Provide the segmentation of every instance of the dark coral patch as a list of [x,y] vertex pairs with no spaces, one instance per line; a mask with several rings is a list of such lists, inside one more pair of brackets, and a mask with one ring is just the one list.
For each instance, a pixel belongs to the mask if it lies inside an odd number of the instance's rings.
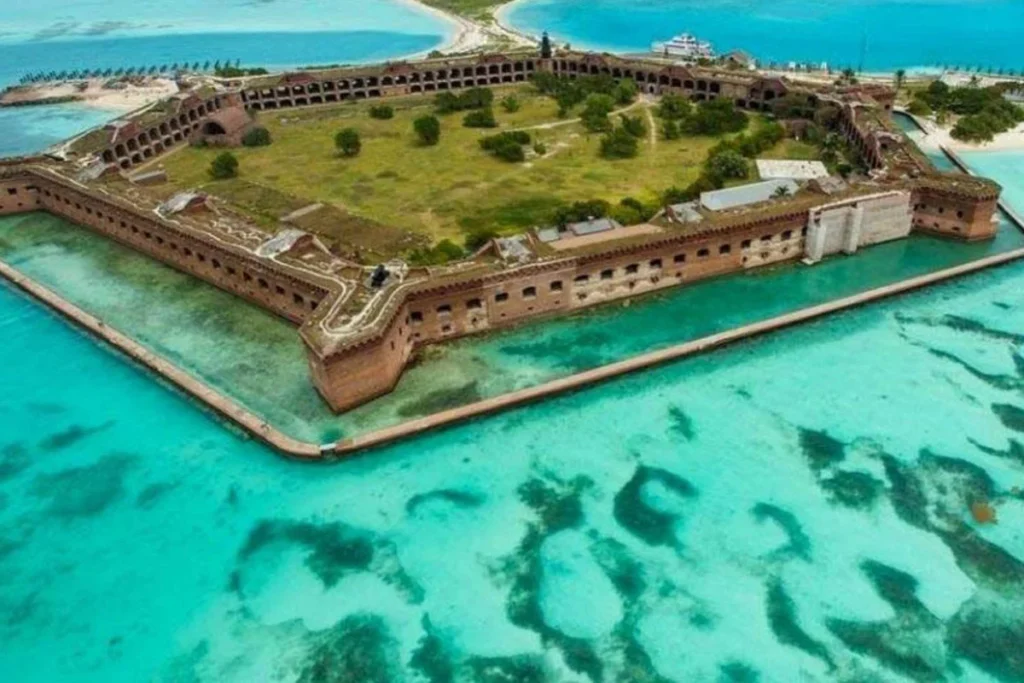
[[786,534],[789,541],[786,547],[780,550],[783,555],[796,557],[810,561],[811,549],[811,543],[798,520],[791,512],[767,503],[760,502],[755,505],[751,511],[757,521],[762,522],[769,519],[779,525]]
[[11,443],[3,446],[0,450],[0,482],[8,480],[12,478],[27,468],[31,462],[26,447],[20,443]]
[[1019,614],[1007,613],[1012,610],[1006,609],[1001,613],[995,610],[979,609],[971,601],[964,605],[947,626],[947,638],[954,653],[971,661],[978,666],[1003,681],[1024,681],[1024,623]]
[[830,670],[834,669],[834,662],[825,646],[807,634],[799,624],[794,603],[779,581],[775,580],[769,583],[766,598],[766,609],[769,622],[772,631],[780,643],[800,649],[808,654],[821,660],[827,664]]
[[1024,409],[1011,404],[993,404],[991,407],[993,412],[999,419],[1004,426],[1013,431],[1020,433],[1024,433]]
[[868,473],[856,472],[838,471],[829,478],[821,480],[820,484],[834,502],[851,508],[864,509],[870,508],[876,501],[883,490],[883,484]]
[[263,520],[252,529],[245,544],[239,552],[239,558],[245,560],[263,548],[275,543],[282,542],[303,546],[309,550],[305,563],[320,579],[326,588],[331,588],[348,573],[366,570],[374,557],[374,547],[369,535],[340,523],[317,525],[313,523],[272,520]]
[[397,416],[406,418],[426,416],[479,401],[482,397],[477,381],[472,381],[458,387],[439,389],[428,393],[420,398],[402,403],[396,410]]
[[472,508],[479,507],[483,502],[482,496],[474,493],[453,489],[441,489],[415,495],[406,502],[406,513],[413,514],[422,505],[434,501],[440,501],[461,508]]
[[611,581],[622,598],[626,601],[636,600],[643,592],[646,587],[642,564],[630,556],[624,544],[614,539],[606,538],[598,541],[593,544],[591,551],[595,560]]
[[662,469],[644,466],[639,466],[630,480],[615,496],[613,512],[616,520],[623,528],[650,545],[671,545],[675,543],[674,525],[678,516],[654,509],[643,500],[642,490],[648,483],[658,482],[680,497],[689,499],[697,496],[697,490],[684,478]]
[[845,457],[845,444],[829,435],[826,431],[822,431],[799,428],[799,441],[801,449],[815,472],[819,472],[842,461]]
[[32,494],[48,501],[47,512],[57,517],[67,519],[97,516],[122,497],[125,489],[124,480],[128,473],[136,465],[137,457],[117,454],[105,456],[92,465],[70,468],[50,474],[38,475],[32,485]]
[[574,528],[583,521],[581,494],[593,484],[587,477],[578,477],[567,485],[559,486],[550,485],[538,479],[531,479],[520,486],[517,490],[520,500],[537,513],[546,533],[553,533],[563,529]]
[[688,440],[692,440],[695,434],[692,419],[680,408],[676,406],[672,406],[668,409],[672,432],[679,435]]
[[375,615],[359,614],[346,618],[330,629],[311,638],[312,642],[298,679],[299,683],[392,683],[402,679],[397,658],[397,644],[381,618]]
[[147,486],[140,492],[136,498],[136,504],[139,508],[148,509],[154,505],[166,494],[178,486],[178,483],[159,482]]
[[890,484],[890,498],[895,512],[903,521],[918,528],[930,530],[930,523],[927,510],[928,501],[921,483],[911,470],[891,455],[883,454],[882,459],[886,474]]
[[758,683],[761,679],[759,672],[743,662],[727,662],[719,667],[720,670],[719,683]]
[[863,623],[840,620],[828,620],[827,625],[829,630],[854,652],[871,657],[894,672],[918,681],[926,682],[947,680],[943,672],[942,662],[932,663],[919,651],[921,643],[900,629],[877,623]]
[[44,450],[57,450],[69,447],[90,436],[108,429],[113,425],[113,421],[108,421],[96,427],[84,427],[79,425],[75,425],[47,437],[40,443],[40,447]]
[[428,617],[425,614],[421,621],[424,633],[410,659],[409,666],[414,670],[420,672],[429,683],[453,683],[455,672],[454,665],[440,638],[435,632]]
[[860,564],[862,570],[872,583],[879,595],[897,610],[915,610],[924,609],[916,594],[918,583],[916,578],[909,574],[879,562],[871,560],[866,560]]
[[526,655],[509,657],[483,657],[471,658],[467,663],[473,683],[544,683],[547,679],[542,660],[538,657]]

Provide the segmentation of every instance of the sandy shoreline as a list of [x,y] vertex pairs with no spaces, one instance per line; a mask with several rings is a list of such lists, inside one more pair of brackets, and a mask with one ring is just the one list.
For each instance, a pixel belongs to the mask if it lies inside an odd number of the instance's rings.
[[922,144],[935,147],[944,147],[959,152],[991,152],[1024,151],[1024,123],[1009,131],[996,135],[993,141],[984,143],[974,143],[961,141],[952,137],[951,128],[940,126],[933,121],[922,117],[914,117],[920,126],[924,127],[925,131],[921,140]]
[[2,100],[6,103],[33,106],[33,102],[41,102],[62,100],[94,108],[117,111],[131,111],[179,92],[175,80],[164,78],[147,78],[135,83],[125,82],[122,87],[114,88],[103,87],[112,79],[103,78],[84,81],[66,82],[13,89],[4,93]]
[[495,5],[494,11],[495,22],[484,23],[454,14],[417,0],[395,0],[419,11],[427,13],[453,26],[454,32],[441,46],[431,49],[447,53],[461,53],[479,51],[490,45],[501,44],[509,44],[514,47],[528,47],[537,44],[533,39],[506,26],[498,18],[501,12],[508,4]]

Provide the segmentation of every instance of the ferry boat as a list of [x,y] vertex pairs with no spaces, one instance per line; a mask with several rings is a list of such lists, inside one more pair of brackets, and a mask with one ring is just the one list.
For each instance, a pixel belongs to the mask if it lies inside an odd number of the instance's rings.
[[708,42],[700,41],[690,33],[683,33],[665,42],[653,42],[651,49],[654,53],[694,60],[701,59],[713,59],[715,55],[712,45]]

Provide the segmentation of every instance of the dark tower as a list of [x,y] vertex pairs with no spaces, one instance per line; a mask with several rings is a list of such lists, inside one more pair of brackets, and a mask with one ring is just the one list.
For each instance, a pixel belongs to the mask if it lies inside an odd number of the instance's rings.
[[546,59],[550,59],[552,56],[552,51],[550,39],[547,32],[545,31],[542,36],[541,47],[541,58]]

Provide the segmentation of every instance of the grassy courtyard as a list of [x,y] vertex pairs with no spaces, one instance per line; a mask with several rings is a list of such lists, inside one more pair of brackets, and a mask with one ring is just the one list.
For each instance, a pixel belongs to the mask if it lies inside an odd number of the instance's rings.
[[[686,137],[668,142],[650,131],[658,126],[651,104],[639,101],[630,106],[630,115],[643,114],[649,128],[636,157],[612,161],[599,157],[600,134],[590,134],[571,115],[559,120],[556,103],[524,85],[495,93],[497,129],[463,128],[461,112],[441,116],[442,134],[437,146],[421,146],[413,132],[412,120],[433,110],[433,97],[425,96],[389,101],[396,111],[392,120],[371,119],[367,102],[306,109],[261,112],[258,122],[269,130],[274,143],[266,147],[233,150],[240,162],[238,178],[215,182],[207,172],[219,149],[186,148],[166,158],[164,164],[174,188],[199,188],[227,200],[271,230],[282,215],[318,201],[328,205],[329,211],[320,213],[320,224],[305,227],[344,241],[345,232],[378,233],[380,250],[405,238],[403,244],[434,243],[446,237],[460,244],[466,235],[484,227],[508,234],[548,222],[555,207],[576,201],[600,198],[616,204],[626,196],[653,203],[668,186],[684,187],[698,177],[708,150],[718,141],[712,137]],[[542,156],[530,150],[526,162],[512,164],[493,157],[479,147],[479,138],[512,129],[525,129],[547,149]],[[334,147],[334,133],[349,126],[359,130],[363,147],[358,156],[345,158]],[[785,140],[768,155],[802,159],[813,154],[814,148]],[[522,106],[510,114],[496,103],[513,92]]]

